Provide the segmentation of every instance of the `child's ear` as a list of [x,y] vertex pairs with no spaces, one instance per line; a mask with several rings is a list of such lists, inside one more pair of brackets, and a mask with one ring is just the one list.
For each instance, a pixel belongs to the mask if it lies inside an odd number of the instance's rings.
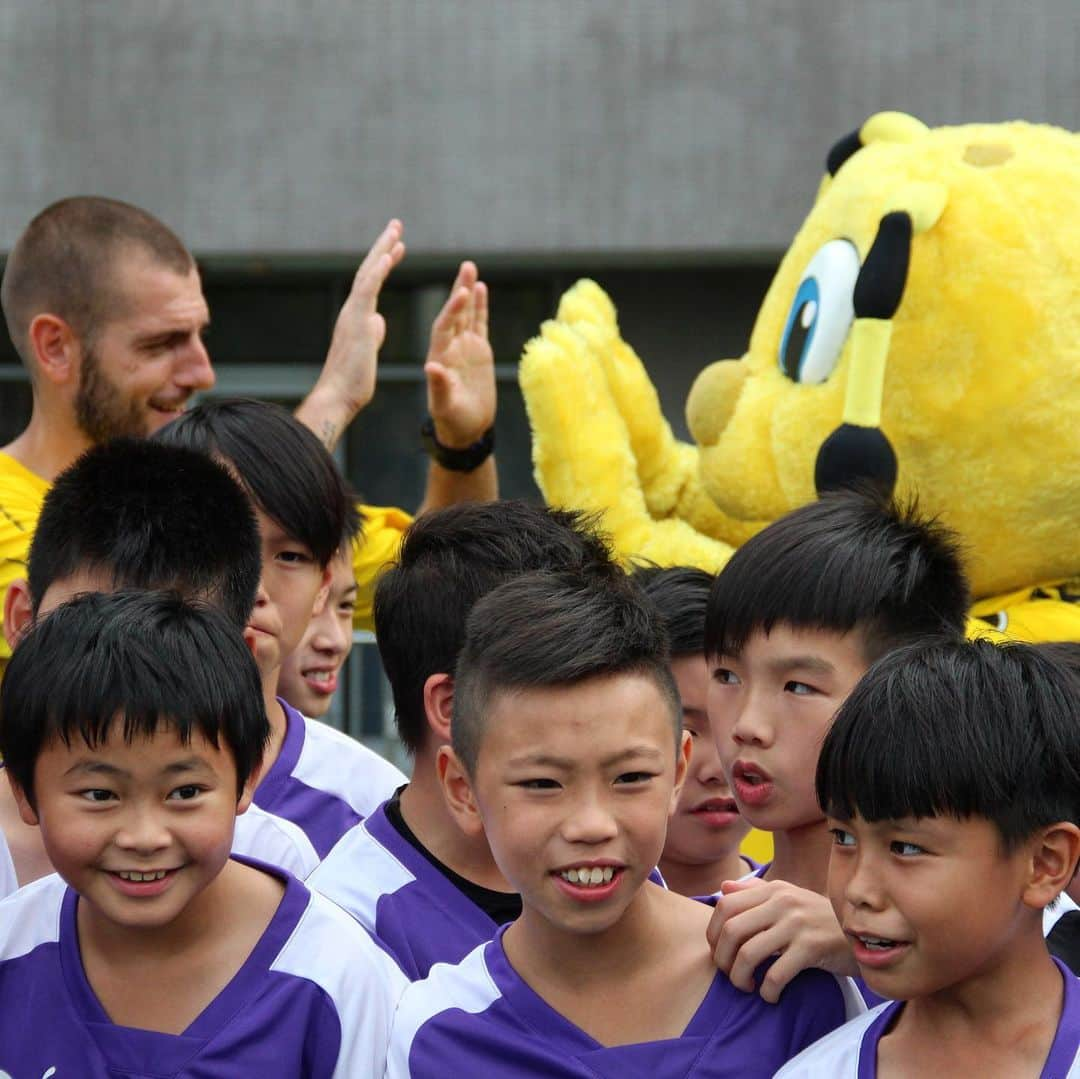
[[482,835],[484,830],[472,783],[466,770],[457,756],[449,745],[444,744],[438,748],[436,763],[436,771],[448,809],[459,827],[467,835],[473,837]]
[[692,738],[689,731],[683,730],[681,734],[681,741],[676,755],[675,780],[669,807],[669,816],[674,813],[687,775],[692,751]]
[[254,794],[262,777],[263,771],[263,758],[254,766],[239,794],[236,812],[238,816],[246,812],[252,803]]
[[14,649],[34,618],[28,584],[24,578],[16,578],[10,582],[4,599],[3,622],[3,632],[9,646]]
[[1070,822],[1058,822],[1045,828],[1033,838],[1032,857],[1029,878],[1022,897],[1027,905],[1041,909],[1068,887],[1074,876],[1080,856],[1080,828]]
[[423,695],[425,714],[434,738],[434,745],[439,746],[449,743],[453,705],[454,685],[452,676],[445,673],[430,675],[424,683]]
[[30,826],[38,826],[39,818],[29,798],[23,788],[15,779],[10,771],[5,768],[4,770],[19,812],[20,817],[24,823]]

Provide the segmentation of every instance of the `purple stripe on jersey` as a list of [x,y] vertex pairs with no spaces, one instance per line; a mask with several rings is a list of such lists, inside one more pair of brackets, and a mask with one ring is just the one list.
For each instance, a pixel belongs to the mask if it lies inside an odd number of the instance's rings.
[[[609,1077],[621,1079],[628,1075],[667,1075],[698,1079],[746,1079],[771,1077],[782,1064],[845,1020],[845,1006],[837,980],[819,971],[804,972],[793,981],[776,1005],[767,1004],[755,993],[744,993],[734,988],[724,975],[718,973],[680,1038],[608,1047],[602,1045],[547,1004],[515,972],[502,949],[503,928],[483,951],[484,968],[500,994],[485,1010],[471,1014],[452,998],[414,1033],[408,1052],[409,1073],[416,1079],[447,1075],[482,1075],[486,1077]],[[408,990],[398,1014],[406,1012],[410,994],[422,994],[429,983],[420,982]]]
[[306,833],[320,859],[325,857],[343,834],[363,819],[346,801],[333,793],[311,787],[293,775],[304,747],[305,723],[303,716],[284,700],[278,698],[286,716],[286,731],[279,755],[257,788],[254,797],[255,804],[268,812],[276,814],[294,822]]
[[[1062,1011],[1053,1041],[1039,1079],[1060,1079],[1068,1074],[1080,1051],[1080,984],[1064,963],[1054,958],[1062,978],[1064,987]],[[885,1008],[865,1031],[860,1045],[858,1064],[858,1079],[877,1079],[877,1047],[882,1037],[897,1019],[904,1005],[904,1001],[895,1001]]]
[[[477,946],[491,940],[499,927],[484,911],[458,889],[396,830],[386,815],[384,804],[367,818],[362,827],[413,875],[414,880],[393,892],[387,892],[378,897],[373,935],[395,959],[410,981],[426,977],[431,966],[438,962],[457,963]],[[332,889],[327,893],[337,901]]]

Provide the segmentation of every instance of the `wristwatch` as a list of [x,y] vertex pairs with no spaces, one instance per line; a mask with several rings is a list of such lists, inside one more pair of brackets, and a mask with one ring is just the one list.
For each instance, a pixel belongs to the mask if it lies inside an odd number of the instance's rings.
[[493,452],[495,443],[494,427],[490,427],[479,440],[462,449],[451,448],[440,443],[436,438],[434,420],[428,415],[421,427],[421,438],[423,447],[430,457],[446,470],[461,472],[471,472],[480,466]]

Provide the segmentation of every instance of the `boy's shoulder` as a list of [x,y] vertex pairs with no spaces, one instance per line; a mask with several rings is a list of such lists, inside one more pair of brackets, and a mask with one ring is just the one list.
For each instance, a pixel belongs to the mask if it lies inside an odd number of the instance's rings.
[[[874,1034],[889,1024],[896,1009],[901,1005],[897,1002],[887,1002],[862,1015],[857,1016],[812,1044],[777,1072],[777,1079],[815,1079],[827,1075],[836,1079],[857,1079],[861,1076],[875,1074],[876,1048],[877,1039]],[[869,1070],[860,1067],[860,1058],[864,1047],[869,1041],[868,1052],[873,1051],[874,1057]]]
[[68,886],[58,874],[54,873],[37,880],[14,892],[0,901],[0,964],[28,955],[41,945],[59,942],[61,910]]
[[393,826],[384,803],[362,822],[346,832],[307,880],[308,886],[326,896],[360,922],[396,960],[404,972],[412,979],[424,977],[435,962],[457,962],[477,946],[491,939],[497,927],[492,919],[465,895]]
[[319,864],[318,854],[304,830],[293,821],[268,811],[252,802],[236,820],[232,853],[252,858],[285,870],[303,881]]

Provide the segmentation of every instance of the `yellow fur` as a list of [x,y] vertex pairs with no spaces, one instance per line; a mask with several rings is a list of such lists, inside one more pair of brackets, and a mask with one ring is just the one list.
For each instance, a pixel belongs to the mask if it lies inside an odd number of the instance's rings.
[[876,415],[899,460],[898,495],[912,495],[961,535],[967,547],[977,615],[998,620],[1010,634],[1028,639],[1080,638],[1080,399],[1080,137],[1058,129],[1016,122],[927,129],[917,120],[891,112],[872,117],[860,129],[864,145],[827,181],[785,256],[759,312],[745,356],[705,366],[691,389],[686,408],[696,447],[675,440],[642,363],[620,336],[614,307],[597,284],[581,281],[564,296],[557,319],[526,347],[520,376],[533,429],[536,477],[549,502],[601,510],[622,554],[716,569],[737,545],[766,523],[815,497],[814,468],[818,447],[843,420],[853,340],[849,331],[830,375],[818,384],[796,383],[781,370],[778,351],[793,297],[807,264],[825,242],[849,239],[865,261],[883,215],[900,208],[916,225],[906,286],[888,333],[875,331],[874,344],[885,348],[883,383],[876,369],[856,394],[861,416]]

